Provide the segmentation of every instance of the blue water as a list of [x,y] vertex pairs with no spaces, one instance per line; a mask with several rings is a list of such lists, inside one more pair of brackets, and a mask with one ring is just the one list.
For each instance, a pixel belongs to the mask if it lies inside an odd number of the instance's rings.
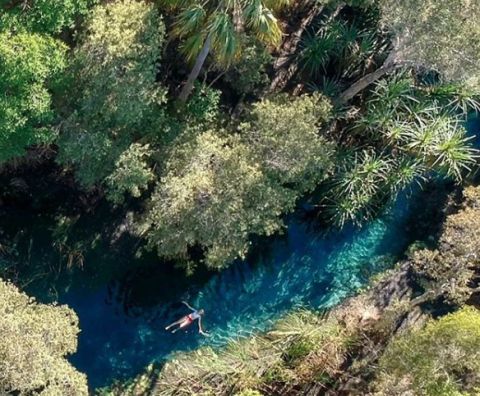
[[[269,327],[271,322],[295,306],[309,306],[315,308],[326,308],[336,304],[366,284],[369,276],[391,265],[412,241],[415,223],[412,219],[413,204],[419,195],[402,194],[382,216],[360,228],[347,228],[342,231],[323,234],[309,230],[307,225],[295,218],[290,219],[285,235],[265,243],[245,262],[237,262],[228,269],[214,275],[206,274],[187,280],[153,256],[146,260],[151,266],[123,277],[121,268],[136,267],[134,258],[117,251],[110,251],[107,246],[99,247],[100,255],[89,257],[91,272],[85,274],[81,280],[76,279],[65,288],[59,288],[58,301],[69,305],[78,314],[82,331],[79,337],[78,352],[70,358],[73,364],[88,376],[90,388],[108,385],[113,380],[134,376],[150,363],[167,359],[174,351],[187,351],[202,345],[222,346],[229,338],[243,336]],[[208,338],[201,337],[194,326],[186,331],[172,334],[165,331],[163,327],[189,312],[180,301],[186,300],[195,307],[205,309],[204,327],[212,336]],[[472,118],[467,126],[475,139],[474,145],[480,147],[480,119]],[[104,266],[112,281],[93,279]],[[118,268],[118,274],[111,275],[111,263]],[[48,247],[52,244],[44,241],[39,244]]]
[[[161,270],[136,279],[136,292],[141,294],[143,281],[149,293],[162,295],[158,303],[137,311],[126,309],[125,300],[133,297],[128,295],[128,287],[119,283],[94,289],[74,287],[59,296],[59,302],[68,304],[79,316],[81,330],[78,351],[70,360],[81,371],[87,374],[91,388],[107,385],[114,379],[136,375],[149,363],[167,358],[171,352],[189,350],[205,344],[220,346],[231,337],[242,336],[269,326],[273,320],[292,307],[304,305],[317,308],[330,306],[337,303],[366,283],[369,274],[392,262],[392,256],[401,254],[410,240],[406,222],[410,211],[408,198],[403,196],[382,217],[366,225],[361,229],[350,229],[325,235],[309,231],[306,226],[292,219],[285,236],[272,242],[247,262],[238,262],[228,269],[212,276],[206,282],[168,299],[169,280]],[[187,332],[171,334],[163,330],[166,325],[188,312],[180,302],[183,298],[194,306],[205,309],[204,327],[211,335],[210,339],[202,337],[193,326]],[[159,280],[155,289],[155,278]]]

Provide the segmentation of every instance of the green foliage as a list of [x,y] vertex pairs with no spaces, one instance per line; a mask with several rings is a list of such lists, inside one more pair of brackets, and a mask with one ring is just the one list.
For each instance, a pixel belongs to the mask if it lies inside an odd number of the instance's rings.
[[241,45],[241,38],[235,26],[238,22],[238,19],[242,19],[242,25],[254,34],[262,42],[275,45],[280,43],[282,33],[280,26],[273,13],[288,4],[289,0],[273,2],[269,1],[234,2],[221,0],[209,0],[200,4],[196,1],[170,0],[162,0],[161,4],[168,8],[173,8],[177,10],[173,33],[178,37],[185,39],[181,49],[190,61],[196,58],[200,52],[206,37],[211,36],[213,51],[217,60],[221,63],[228,63],[238,55]]
[[336,50],[336,44],[338,37],[338,35],[330,29],[326,29],[321,31],[319,35],[317,35],[311,32],[307,32],[306,36],[302,41],[301,61],[303,69],[313,76],[317,76],[322,71],[324,72],[326,67]]
[[204,124],[208,125],[213,123],[218,119],[220,111],[219,110],[220,98],[221,92],[219,91],[197,83],[192,96],[184,109],[186,113],[184,116],[188,125],[193,125]]
[[326,139],[319,134],[319,130],[330,118],[332,106],[326,98],[319,95],[303,96],[294,100],[286,95],[281,95],[269,100],[265,100],[254,105],[253,109],[250,115],[251,121],[241,126],[242,135],[247,139],[249,145],[254,151],[268,176],[283,185],[290,185],[300,192],[310,191],[321,181],[325,179],[332,167],[332,157],[335,149]]
[[140,227],[140,233],[146,232],[150,247],[156,247],[160,255],[170,258],[189,259],[189,249],[199,246],[204,250],[206,264],[213,268],[222,268],[237,258],[244,258],[248,250],[250,235],[270,235],[284,227],[280,216],[292,210],[298,197],[324,179],[331,166],[333,146],[318,134],[319,125],[329,117],[330,106],[326,100],[318,96],[306,96],[293,100],[283,96],[277,102],[268,100],[256,105],[248,122],[241,125],[241,135],[229,135],[224,131],[208,131],[198,134],[185,132],[169,152],[165,172],[152,197],[150,205]]
[[224,78],[239,95],[248,94],[256,94],[269,83],[269,78],[267,72],[267,67],[272,61],[272,57],[260,42],[247,38],[240,56],[235,60],[227,72]]
[[420,88],[416,88],[410,78],[400,74],[392,79],[379,81],[368,102],[366,114],[358,121],[358,125],[373,136],[381,138],[384,143],[418,159],[426,168],[438,171],[460,181],[464,173],[471,170],[476,161],[476,150],[472,148],[466,135],[466,130],[462,124],[470,109],[475,109],[477,102],[464,91],[463,95],[458,94],[450,96],[450,100],[446,103],[446,92],[441,93],[440,88],[432,91],[424,91]]
[[173,35],[182,40],[180,49],[188,61],[195,64],[179,96],[180,103],[186,103],[188,97],[208,55],[212,54],[217,64],[223,66],[229,66],[234,59],[238,57],[242,50],[245,32],[251,35],[264,44],[277,46],[281,43],[282,35],[281,25],[275,17],[275,13],[292,2],[291,0],[273,1],[268,0],[242,1],[218,0],[208,0],[201,3],[191,0],[164,0],[159,3],[170,9],[175,9],[176,13],[172,31]]
[[0,331],[2,335],[0,342],[0,393],[5,394],[32,395],[54,395],[77,396],[88,394],[86,377],[75,370],[71,364],[64,357],[73,353],[77,350],[78,319],[73,311],[65,306],[46,305],[38,303],[33,299],[22,293],[13,285],[0,280]]
[[375,384],[380,394],[416,394],[429,396],[469,394],[476,394],[475,390],[480,384],[480,352],[478,347],[480,340],[480,315],[476,309],[470,307],[466,307],[455,313],[430,322],[422,330],[415,330],[403,336],[398,337],[389,344],[379,363],[380,372]]
[[[269,383],[281,380],[284,384],[284,393],[289,389],[298,391],[306,379],[332,374],[344,360],[345,347],[350,341],[342,326],[334,320],[325,320],[320,318],[317,313],[301,310],[289,314],[274,325],[273,329],[267,333],[232,341],[223,349],[216,351],[208,347],[192,352],[178,354],[162,368],[153,393],[157,396],[170,395],[228,395],[232,394],[249,395],[268,393]],[[293,365],[288,353],[301,343],[304,345],[301,356],[299,354]]]
[[480,264],[478,257],[478,246],[480,246],[480,236],[478,232],[480,225],[480,188],[470,187],[464,190],[465,202],[461,211],[448,217],[444,225],[437,249],[432,251],[427,249],[417,251],[413,253],[411,259],[413,272],[420,283],[426,290],[432,292],[433,299],[441,297],[450,303],[456,305],[461,305],[469,299],[473,292],[472,288],[475,284],[476,270]]
[[300,64],[307,77],[311,77],[316,81],[320,75],[324,79],[351,79],[362,74],[372,63],[376,57],[381,56],[385,48],[385,39],[379,25],[376,8],[371,5],[364,4],[365,8],[360,4],[352,4],[355,9],[351,11],[359,15],[353,21],[337,18],[307,31],[301,42],[301,50],[298,55]]
[[133,143],[129,148],[120,155],[115,165],[115,169],[106,179],[106,183],[108,190],[107,196],[113,203],[118,204],[122,203],[127,192],[134,197],[140,197],[142,192],[154,178],[154,174],[147,164],[146,159],[151,155],[151,151],[148,145],[141,145],[137,143]]
[[119,157],[133,142],[145,135],[157,133],[164,118],[163,110],[161,106],[165,101],[165,90],[156,83],[157,66],[164,37],[164,26],[154,6],[146,3],[126,0],[96,7],[88,21],[86,29],[74,54],[74,63],[71,69],[71,84],[75,84],[76,92],[70,98],[67,111],[71,114],[63,124],[62,133],[58,142],[60,149],[58,159],[61,164],[73,164],[77,170],[77,177],[84,186],[89,187],[105,178],[112,172]]
[[382,10],[382,17],[384,22],[391,30],[394,36],[394,48],[395,60],[414,64],[438,71],[448,81],[464,82],[471,86],[479,87],[480,53],[480,28],[478,22],[480,15],[480,2],[468,0],[460,0],[453,2],[446,0],[408,0],[404,1],[390,0],[381,0],[379,3]]
[[19,1],[11,0],[1,0],[0,7],[7,9],[0,14],[0,30],[12,30],[16,31],[25,29],[30,31],[50,33],[59,33],[66,28],[73,28],[76,18],[86,14],[89,6],[96,0],[39,0],[31,1],[23,0]]
[[48,88],[51,81],[55,79],[65,66],[65,56],[66,48],[59,42],[52,38],[38,34],[18,33],[20,34],[0,33],[0,92],[3,92],[0,96],[0,163],[24,154],[27,147],[31,145],[51,142],[55,135],[52,125],[55,116],[51,104],[51,96]]
[[166,166],[166,172],[151,199],[150,208],[144,220],[143,229],[148,230],[147,238],[151,247],[157,247],[159,254],[166,257],[187,259],[189,248],[200,244],[205,250],[205,261],[210,267],[220,268],[237,257],[244,257],[248,249],[250,234],[270,235],[279,230],[282,225],[279,215],[292,209],[295,201],[295,192],[276,185],[263,175],[262,170],[255,162],[248,148],[235,137],[223,137],[219,132],[207,131],[182,144],[173,148]]
[[379,81],[366,102],[364,111],[354,119],[350,131],[369,147],[353,151],[337,160],[337,170],[330,184],[330,190],[327,195],[330,216],[337,225],[341,226],[350,221],[360,223],[372,217],[401,190],[415,182],[422,183],[432,171],[459,182],[476,167],[478,152],[472,145],[464,126],[467,114],[478,107],[475,96],[461,86],[435,87],[416,86],[411,78],[404,74],[399,74],[390,79]]

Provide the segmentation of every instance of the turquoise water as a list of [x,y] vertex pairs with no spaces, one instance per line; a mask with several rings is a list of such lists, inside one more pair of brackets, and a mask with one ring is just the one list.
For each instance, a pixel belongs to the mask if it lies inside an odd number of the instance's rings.
[[[38,190],[51,194],[38,201],[20,202],[15,193],[0,206],[0,242],[16,240],[15,247],[9,255],[0,254],[0,269],[30,294],[45,302],[54,299],[67,304],[78,314],[82,331],[79,337],[78,352],[69,359],[81,371],[87,374],[91,388],[107,385],[113,380],[134,376],[152,361],[164,361],[172,352],[190,350],[204,344],[222,346],[232,337],[243,336],[269,327],[272,321],[296,306],[324,308],[334,305],[367,283],[369,275],[389,266],[420,233],[415,217],[425,198],[422,194],[403,195],[378,219],[367,224],[361,229],[348,228],[340,232],[323,233],[310,230],[306,222],[294,217],[290,218],[285,235],[261,242],[247,261],[234,263],[228,270],[214,274],[199,270],[193,278],[186,277],[169,263],[163,263],[153,254],[136,260],[135,254],[140,242],[125,235],[115,242],[110,239],[125,213],[111,211],[108,205],[94,207],[96,212],[81,217],[68,232],[67,244],[83,249],[85,264],[81,269],[65,270],[65,260],[54,246],[58,209],[55,202],[69,196],[71,187],[58,185],[40,175],[30,175],[31,197],[36,196],[32,180],[39,180]],[[195,327],[173,335],[163,330],[166,325],[187,313],[180,300],[186,300],[196,307],[205,309],[204,327],[211,335],[210,339],[200,336]],[[480,119],[472,119],[468,129],[477,136],[474,144],[480,148]],[[62,208],[62,215],[72,218],[82,210]],[[24,275],[18,277],[7,271],[11,267]],[[8,179],[5,188],[2,196],[8,195]],[[428,229],[428,234],[435,234],[435,230]]]
[[[368,224],[362,229],[351,229],[325,235],[309,231],[304,224],[291,220],[286,235],[271,242],[245,262],[238,262],[225,271],[206,278],[195,286],[182,290],[175,289],[175,281],[158,266],[134,275],[132,279],[116,282],[96,289],[73,287],[59,296],[59,302],[67,304],[78,313],[81,330],[78,352],[70,359],[79,370],[87,373],[91,387],[104,386],[116,378],[125,378],[137,374],[150,362],[163,360],[175,351],[189,350],[205,344],[220,346],[231,337],[239,337],[268,327],[279,315],[296,306],[327,307],[337,303],[363,285],[370,274],[392,262],[392,257],[401,254],[410,240],[407,222],[410,211],[407,197],[401,197],[390,210],[379,219]],[[212,335],[209,339],[198,334],[196,326],[173,335],[165,331],[163,327],[188,312],[181,303],[182,299],[188,300],[194,306],[205,309],[204,327]],[[149,301],[140,308],[135,306],[135,300]]]
[[[81,330],[78,352],[70,359],[76,367],[87,374],[91,388],[109,384],[112,380],[134,376],[152,361],[164,361],[172,352],[190,350],[201,345],[222,346],[232,337],[240,337],[269,327],[272,321],[296,306],[309,306],[315,308],[326,308],[338,303],[367,283],[369,276],[391,265],[418,235],[416,220],[418,210],[423,211],[420,192],[412,195],[402,194],[381,217],[359,229],[351,228],[325,234],[309,230],[305,222],[293,217],[284,236],[260,244],[247,261],[236,263],[223,272],[214,274],[201,274],[189,280],[154,257],[147,258],[147,265],[108,283],[102,282],[93,287],[88,280],[85,287],[74,286],[59,294],[59,301],[70,305],[79,314]],[[208,338],[201,337],[194,326],[186,331],[170,334],[163,328],[188,312],[180,300],[186,300],[195,307],[205,309],[204,327],[212,336]],[[103,248],[101,256],[89,260],[99,262],[97,268],[102,267],[102,261],[118,262],[119,267],[132,266],[131,257]],[[469,130],[476,135],[475,146],[480,146],[479,136],[480,122],[479,118],[470,120]]]

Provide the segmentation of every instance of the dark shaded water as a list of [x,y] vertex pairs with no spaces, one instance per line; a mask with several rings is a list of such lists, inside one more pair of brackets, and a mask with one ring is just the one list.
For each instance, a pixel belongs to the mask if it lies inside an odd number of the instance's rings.
[[[190,279],[153,255],[138,260],[133,256],[138,242],[127,238],[112,246],[101,234],[112,235],[105,218],[119,216],[97,212],[85,225],[80,221],[69,231],[76,238],[66,240],[65,245],[85,251],[83,271],[65,271],[65,261],[52,245],[53,236],[58,232],[57,241],[67,234],[59,233],[59,220],[40,212],[36,216],[21,210],[2,217],[3,233],[17,236],[18,244],[5,260],[0,257],[0,266],[8,266],[10,261],[22,262],[22,271],[33,273],[34,282],[20,285],[44,302],[53,299],[69,305],[79,316],[81,330],[78,351],[70,360],[81,371],[87,374],[91,388],[107,385],[113,380],[134,376],[152,361],[162,361],[175,351],[189,350],[204,344],[219,346],[227,342],[229,338],[242,336],[268,327],[272,321],[293,307],[306,305],[316,308],[328,307],[337,303],[366,283],[370,275],[392,265],[395,260],[418,235],[413,214],[421,204],[412,209],[416,199],[403,194],[382,217],[357,230],[352,228],[324,235],[310,231],[304,223],[294,218],[290,220],[287,234],[261,245],[247,262],[239,262],[223,272],[215,274],[200,272]],[[166,325],[187,313],[185,307],[179,302],[183,299],[206,311],[204,326],[211,335],[210,339],[200,336],[194,328],[173,335],[163,330]],[[476,131],[480,129],[480,122],[473,120],[469,129]],[[51,213],[58,211],[53,207]]]
[[[255,262],[238,263],[179,295],[173,277],[169,283],[168,274],[157,266],[133,274],[125,280],[94,289],[72,286],[68,292],[59,294],[59,301],[72,307],[79,315],[82,332],[80,336],[78,352],[70,359],[78,369],[87,373],[91,387],[106,385],[113,379],[135,375],[152,360],[162,360],[174,351],[191,349],[203,344],[221,345],[231,337],[238,337],[269,326],[272,320],[293,307],[301,305],[310,305],[316,308],[332,306],[366,283],[367,275],[392,262],[392,257],[401,254],[409,241],[406,221],[410,211],[404,196],[380,219],[369,224],[359,231],[351,229],[323,236],[308,231],[304,225],[292,221],[285,237],[273,242],[267,251],[256,255]],[[193,306],[205,308],[204,327],[213,335],[208,339],[198,335],[196,327],[173,335],[163,330],[166,325],[186,313],[180,299],[188,300]],[[138,299],[145,302],[142,308],[135,307]]]

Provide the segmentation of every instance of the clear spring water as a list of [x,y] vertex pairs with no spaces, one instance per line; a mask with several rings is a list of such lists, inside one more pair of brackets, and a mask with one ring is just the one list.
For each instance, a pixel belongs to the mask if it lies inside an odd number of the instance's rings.
[[[394,257],[399,255],[412,240],[415,226],[410,206],[416,201],[415,197],[401,196],[382,217],[365,225],[362,229],[347,229],[341,232],[321,235],[317,232],[310,232],[304,223],[295,219],[290,220],[286,235],[262,244],[246,262],[239,262],[221,273],[213,274],[198,273],[194,278],[185,278],[181,272],[163,264],[153,255],[140,260],[133,259],[136,242],[122,240],[116,247],[96,237],[111,224],[112,213],[86,216],[87,223],[79,224],[73,233],[78,241],[99,240],[99,243],[90,243],[85,256],[86,266],[79,272],[62,271],[62,260],[54,250],[52,237],[57,210],[54,206],[48,214],[43,210],[30,213],[22,209],[2,212],[0,233],[10,239],[18,239],[15,261],[24,263],[22,271],[33,273],[34,281],[22,285],[29,294],[37,296],[42,301],[50,301],[52,294],[59,302],[69,304],[78,314],[82,331],[79,337],[78,352],[69,358],[76,367],[87,374],[91,388],[107,385],[113,380],[137,375],[149,363],[166,359],[172,352],[189,350],[204,344],[219,346],[236,337],[267,328],[271,322],[293,307],[303,305],[319,308],[330,306],[337,303],[366,283],[369,275],[390,265]],[[164,330],[164,326],[189,312],[179,301],[183,299],[206,311],[204,326],[212,337],[205,338],[198,334],[196,327],[172,335]],[[469,130],[476,135],[475,146],[480,147],[480,119],[471,119]],[[9,265],[8,260],[0,256],[0,267]],[[53,274],[53,285],[46,280],[47,274]],[[133,269],[125,275],[125,268]]]
[[[222,345],[231,337],[246,335],[253,331],[264,329],[278,316],[295,306],[305,305],[317,308],[330,306],[338,302],[366,283],[367,276],[404,250],[409,240],[406,221],[409,213],[408,197],[401,197],[381,218],[368,224],[362,229],[349,229],[341,232],[324,235],[308,231],[306,226],[292,220],[285,236],[274,241],[250,261],[237,263],[228,269],[212,276],[205,282],[194,287],[180,295],[176,292],[173,278],[170,286],[161,269],[157,274],[147,272],[135,280],[135,289],[141,293],[143,283],[150,294],[162,294],[160,302],[134,312],[125,308],[125,300],[136,298],[128,294],[135,293],[122,283],[94,289],[74,287],[59,296],[59,302],[67,304],[78,313],[81,330],[78,351],[70,360],[80,370],[88,374],[90,387],[104,386],[115,379],[136,375],[150,362],[167,358],[172,352],[192,349],[203,344]],[[212,336],[206,339],[197,333],[197,327],[193,326],[185,332],[170,334],[164,330],[164,326],[189,312],[181,303],[181,299],[188,300],[193,306],[205,309],[204,327]]]

